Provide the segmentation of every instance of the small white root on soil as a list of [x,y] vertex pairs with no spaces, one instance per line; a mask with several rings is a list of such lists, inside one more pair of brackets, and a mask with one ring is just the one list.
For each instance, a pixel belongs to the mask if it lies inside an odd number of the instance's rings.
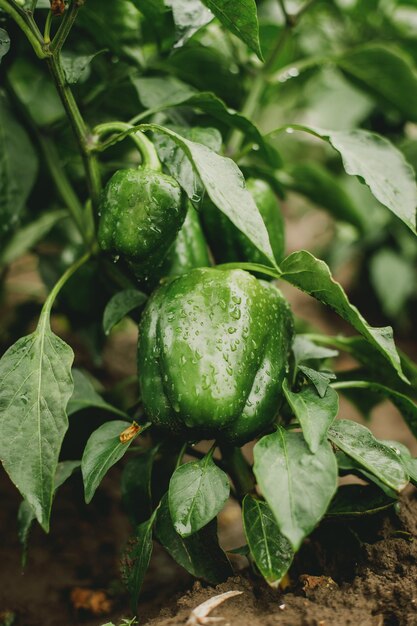
[[213,597],[193,609],[186,623],[186,626],[199,626],[213,623],[222,622],[226,618],[220,617],[208,617],[209,613],[222,603],[228,599],[243,593],[242,591],[233,590]]

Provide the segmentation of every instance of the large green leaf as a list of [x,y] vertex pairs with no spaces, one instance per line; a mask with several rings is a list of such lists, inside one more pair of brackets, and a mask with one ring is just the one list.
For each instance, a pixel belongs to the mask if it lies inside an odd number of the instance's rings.
[[417,122],[417,111],[415,105],[417,98],[417,71],[411,60],[401,49],[385,44],[376,44],[372,43],[346,52],[335,61],[348,77],[354,79],[354,83],[381,100],[393,106],[408,120]]
[[281,533],[274,517],[267,503],[250,495],[246,495],[243,501],[242,511],[244,530],[252,558],[262,575],[271,587],[276,588],[290,567],[294,554],[288,541]]
[[[204,187],[202,182],[192,163],[181,148],[169,137],[161,133],[155,133],[153,139],[160,160],[185,191],[188,197],[196,207],[200,206],[204,196]],[[176,126],[171,129],[180,134],[185,138],[206,146],[215,152],[219,152],[222,144],[222,138],[220,133],[217,129],[209,127],[195,127],[189,128]]]
[[63,219],[68,216],[68,212],[64,210],[57,210],[43,214],[33,222],[19,229],[8,241],[4,247],[0,250],[0,265],[6,265],[12,262],[31,249],[36,244],[59,222]]
[[294,165],[290,169],[288,175],[281,175],[280,180],[284,186],[305,196],[319,207],[328,211],[334,218],[351,224],[357,228],[360,232],[366,231],[367,221],[367,215],[362,213],[360,209],[348,193],[344,188],[341,180],[337,178],[319,163],[315,162],[305,162]]
[[71,415],[81,410],[92,407],[98,408],[110,413],[115,414],[128,419],[128,416],[121,410],[108,403],[97,393],[89,379],[82,371],[74,368],[72,372],[74,384],[74,390],[67,407],[67,414]]
[[297,394],[290,390],[286,381],[284,381],[283,390],[288,403],[301,425],[304,437],[311,451],[315,453],[326,438],[328,430],[338,413],[339,405],[339,400],[337,392],[328,386],[324,396],[320,397],[313,385],[304,386]]
[[360,485],[346,485],[339,488],[330,505],[326,515],[333,517],[353,517],[376,514],[393,506],[397,500],[389,497],[385,494],[377,487],[373,485],[368,486]]
[[0,216],[0,243],[6,234],[16,225],[35,182],[38,169],[38,159],[28,136],[23,128],[14,117],[4,92],[0,89]]
[[114,326],[118,323],[129,313],[134,310],[142,307],[145,303],[147,299],[147,295],[135,289],[126,289],[114,295],[107,304],[103,316],[103,329],[106,335],[108,335]]
[[386,139],[375,133],[358,129],[346,131],[332,131],[311,127],[306,130],[326,140],[338,151],[342,158],[344,168],[347,174],[356,176],[367,185],[376,199],[389,209],[411,229],[413,233],[417,234],[416,225],[417,189],[414,171],[401,152]]
[[388,317],[392,319],[401,314],[408,301],[413,295],[417,293],[417,277],[415,265],[415,261],[407,258],[390,248],[382,248],[375,253],[370,260],[369,265],[370,277],[384,312]]
[[229,562],[225,554],[218,544],[216,520],[214,520],[203,529],[189,537],[183,538],[175,530],[170,514],[167,494],[162,500],[157,514],[155,530],[158,540],[175,561],[195,577],[203,579],[212,584],[217,584],[227,579],[233,573]]
[[169,505],[172,521],[177,532],[183,537],[190,536],[208,524],[219,512],[223,507],[229,496],[230,484],[227,476],[214,462],[211,454],[207,454],[202,460],[189,462],[178,467],[172,476],[169,487]]
[[391,489],[400,492],[408,483],[409,477],[404,469],[400,460],[394,450],[378,441],[367,428],[355,422],[348,420],[337,420],[329,430],[328,436],[332,443],[355,461],[367,471],[376,476],[376,478]]
[[194,166],[211,200],[232,222],[238,229],[242,231],[255,246],[276,266],[276,262],[271,247],[267,230],[257,207],[250,193],[246,188],[243,176],[237,165],[229,158],[220,156],[205,146],[186,139],[169,129],[155,124],[143,124],[138,129],[157,131],[165,134],[181,147]]
[[74,84],[81,80],[87,79],[89,74],[90,64],[96,56],[102,54],[106,50],[103,50],[87,55],[82,55],[67,51],[62,52],[62,64],[66,79],[69,84]]
[[294,550],[298,550],[303,540],[314,528],[325,513],[337,487],[337,463],[330,445],[326,442],[313,454],[309,449],[301,433],[287,431],[279,426],[277,431],[264,437],[255,445],[254,452],[255,463],[254,470],[260,488],[275,517],[281,532],[290,542]]
[[134,440],[135,436],[125,443],[120,440],[121,433],[126,429],[127,422],[118,420],[105,423],[92,433],[86,445],[83,455],[81,466],[84,484],[85,496],[85,500],[88,504],[93,497],[96,490],[109,469],[122,458]]
[[51,331],[48,306],[42,312],[37,328],[32,334],[22,338],[9,348],[0,361],[0,458],[11,479],[33,509],[39,522],[46,531],[49,529],[49,520],[59,453],[64,436],[68,426],[66,407],[73,390],[71,367],[74,355],[72,349]]
[[259,39],[259,28],[257,14],[257,9],[255,0],[202,0],[206,6],[210,9],[223,25],[240,39],[263,60]]
[[45,71],[32,61],[30,55],[24,55],[17,58],[8,71],[8,79],[11,83],[13,90],[24,107],[34,122],[40,126],[47,126],[56,122],[65,116],[63,105],[45,67]]
[[272,154],[270,146],[266,143],[258,128],[247,118],[228,106],[218,97],[214,93],[206,91],[202,92],[172,76],[158,77],[148,77],[134,76],[131,80],[136,89],[139,99],[144,106],[154,111],[181,106],[186,106],[201,110],[230,127],[239,129],[245,137],[258,145],[263,155],[270,160],[269,157],[276,158],[276,153]]
[[154,515],[151,518],[138,526],[135,535],[130,540],[124,553],[122,560],[122,575],[130,595],[132,612],[136,613],[139,596],[143,583],[146,572],[149,566],[153,548],[152,533],[152,529],[154,521]]
[[393,404],[397,407],[414,436],[417,436],[417,404],[407,395],[380,383],[370,380],[360,380],[356,379],[354,373],[349,380],[336,383],[335,387],[342,390],[351,390],[359,389],[368,390],[379,396],[381,400],[387,398],[391,400]]
[[393,338],[393,332],[391,327],[376,328],[369,325],[355,306],[350,303],[346,294],[341,285],[334,280],[326,263],[317,259],[307,251],[298,251],[288,256],[281,264],[282,278],[331,308],[354,327],[358,332],[388,360],[401,378],[406,381],[402,372],[400,360]]
[[183,45],[201,28],[205,26],[213,20],[214,16],[212,12],[205,7],[200,0],[164,0],[167,6],[171,7],[174,21],[177,31],[177,41],[174,47],[179,47]]

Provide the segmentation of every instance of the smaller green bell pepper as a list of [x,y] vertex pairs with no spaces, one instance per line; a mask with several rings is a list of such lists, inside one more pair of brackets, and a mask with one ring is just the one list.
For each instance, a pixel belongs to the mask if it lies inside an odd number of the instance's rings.
[[[225,263],[239,261],[270,265],[269,261],[250,241],[210,200],[206,199],[203,206],[202,213],[203,228],[210,248],[217,263]],[[284,220],[275,193],[263,179],[247,179],[246,186],[252,195],[263,219],[268,232],[272,249],[275,257],[278,262],[284,257],[285,249],[285,235]]]

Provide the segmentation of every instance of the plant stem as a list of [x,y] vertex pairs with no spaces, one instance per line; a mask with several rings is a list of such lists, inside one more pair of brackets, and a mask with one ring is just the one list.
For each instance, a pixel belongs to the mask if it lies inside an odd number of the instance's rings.
[[87,262],[90,257],[90,253],[89,252],[85,254],[66,270],[66,271],[57,282],[49,294],[43,306],[41,314],[41,318],[49,317],[52,307],[57,296],[59,292],[65,284],[71,277],[81,266]]
[[44,31],[44,42],[45,44],[49,44],[51,40],[50,41],[50,36],[52,20],[53,15],[51,10],[49,10],[47,16]]
[[367,389],[370,387],[370,383],[366,381],[357,381],[353,380],[351,381],[340,381],[332,383],[331,382],[331,387],[334,389],[347,389],[354,388],[361,389],[359,388]]
[[84,164],[91,201],[94,208],[98,206],[101,185],[100,174],[97,159],[90,148],[91,140],[91,135],[86,125],[70,88],[66,80],[59,53],[48,58],[48,65],[75,136],[77,141]]
[[[141,131],[130,134],[129,136],[134,142],[140,153],[142,158],[142,165],[150,169],[157,171],[161,171],[161,164],[159,160],[158,155],[154,146]],[[115,122],[104,123],[95,127],[93,131],[94,135],[102,136],[111,132],[122,132],[132,129],[131,125],[127,123],[115,121]],[[103,149],[103,144],[96,147],[99,152]],[[126,138],[123,135],[121,139]]]
[[237,495],[239,500],[242,501],[245,495],[255,491],[256,481],[252,469],[247,461],[244,457],[240,448],[227,445],[221,445],[220,447],[223,459],[229,474],[235,486]]
[[76,19],[79,10],[83,3],[82,1],[78,0],[72,0],[71,4],[65,13],[63,17],[59,28],[56,34],[50,47],[51,51],[55,53],[61,50],[69,34]]
[[38,133],[38,140],[47,165],[56,187],[61,197],[64,202],[77,226],[80,233],[86,243],[90,243],[86,232],[86,226],[84,221],[83,208],[70,183],[64,171],[60,165],[58,152],[53,142],[50,138]]
[[[256,75],[251,88],[244,102],[241,113],[245,117],[251,119],[255,116],[263,93],[267,82],[267,77],[270,70],[280,53],[289,35],[291,28],[286,24],[279,37],[265,64],[260,69]],[[235,129],[232,133],[227,148],[227,152],[234,155],[240,148],[243,136],[240,130]]]
[[13,19],[25,34],[36,54],[39,59],[44,59],[51,55],[45,46],[42,36],[33,18],[33,16],[23,9],[13,0],[0,0],[0,8],[13,18]]
[[[278,38],[274,47],[271,51],[268,58],[265,63],[258,71],[255,76],[252,86],[245,100],[241,111],[242,115],[251,119],[255,116],[265,88],[268,83],[268,74],[278,58],[289,36],[303,14],[311,7],[315,0],[310,0],[294,15],[288,13],[285,4],[285,0],[278,0],[284,16],[285,24]],[[241,131],[235,129],[231,135],[227,147],[227,152],[233,155],[238,151],[241,145],[243,136]]]

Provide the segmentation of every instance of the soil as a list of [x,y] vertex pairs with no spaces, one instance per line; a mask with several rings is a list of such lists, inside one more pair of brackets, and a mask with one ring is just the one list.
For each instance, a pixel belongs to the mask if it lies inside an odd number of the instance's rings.
[[[291,570],[286,590],[272,590],[245,567],[240,573],[215,589],[194,581],[178,567],[156,546],[138,610],[141,626],[179,626],[185,624],[193,609],[215,595],[232,590],[244,592],[215,609],[211,616],[224,617],[231,626],[417,626],[417,494],[413,492],[401,500],[398,513],[394,510],[357,520],[325,520],[305,543]],[[16,515],[19,499],[5,475],[1,474],[0,487],[1,506],[0,519],[2,542],[0,549],[0,623],[16,626],[99,626],[113,620],[117,624],[120,618],[129,614],[128,601],[119,581],[119,554],[131,530],[120,505],[117,487],[120,471],[116,468],[88,507],[83,504],[80,478],[74,476],[60,489],[55,502],[51,534],[46,537],[38,527],[32,530],[27,565],[23,574],[20,563],[20,550],[16,530]],[[238,507],[229,505],[220,519],[220,535],[226,549],[239,538]],[[245,561],[241,557],[235,563],[240,569]],[[14,615],[14,621],[5,621],[8,615]]]

